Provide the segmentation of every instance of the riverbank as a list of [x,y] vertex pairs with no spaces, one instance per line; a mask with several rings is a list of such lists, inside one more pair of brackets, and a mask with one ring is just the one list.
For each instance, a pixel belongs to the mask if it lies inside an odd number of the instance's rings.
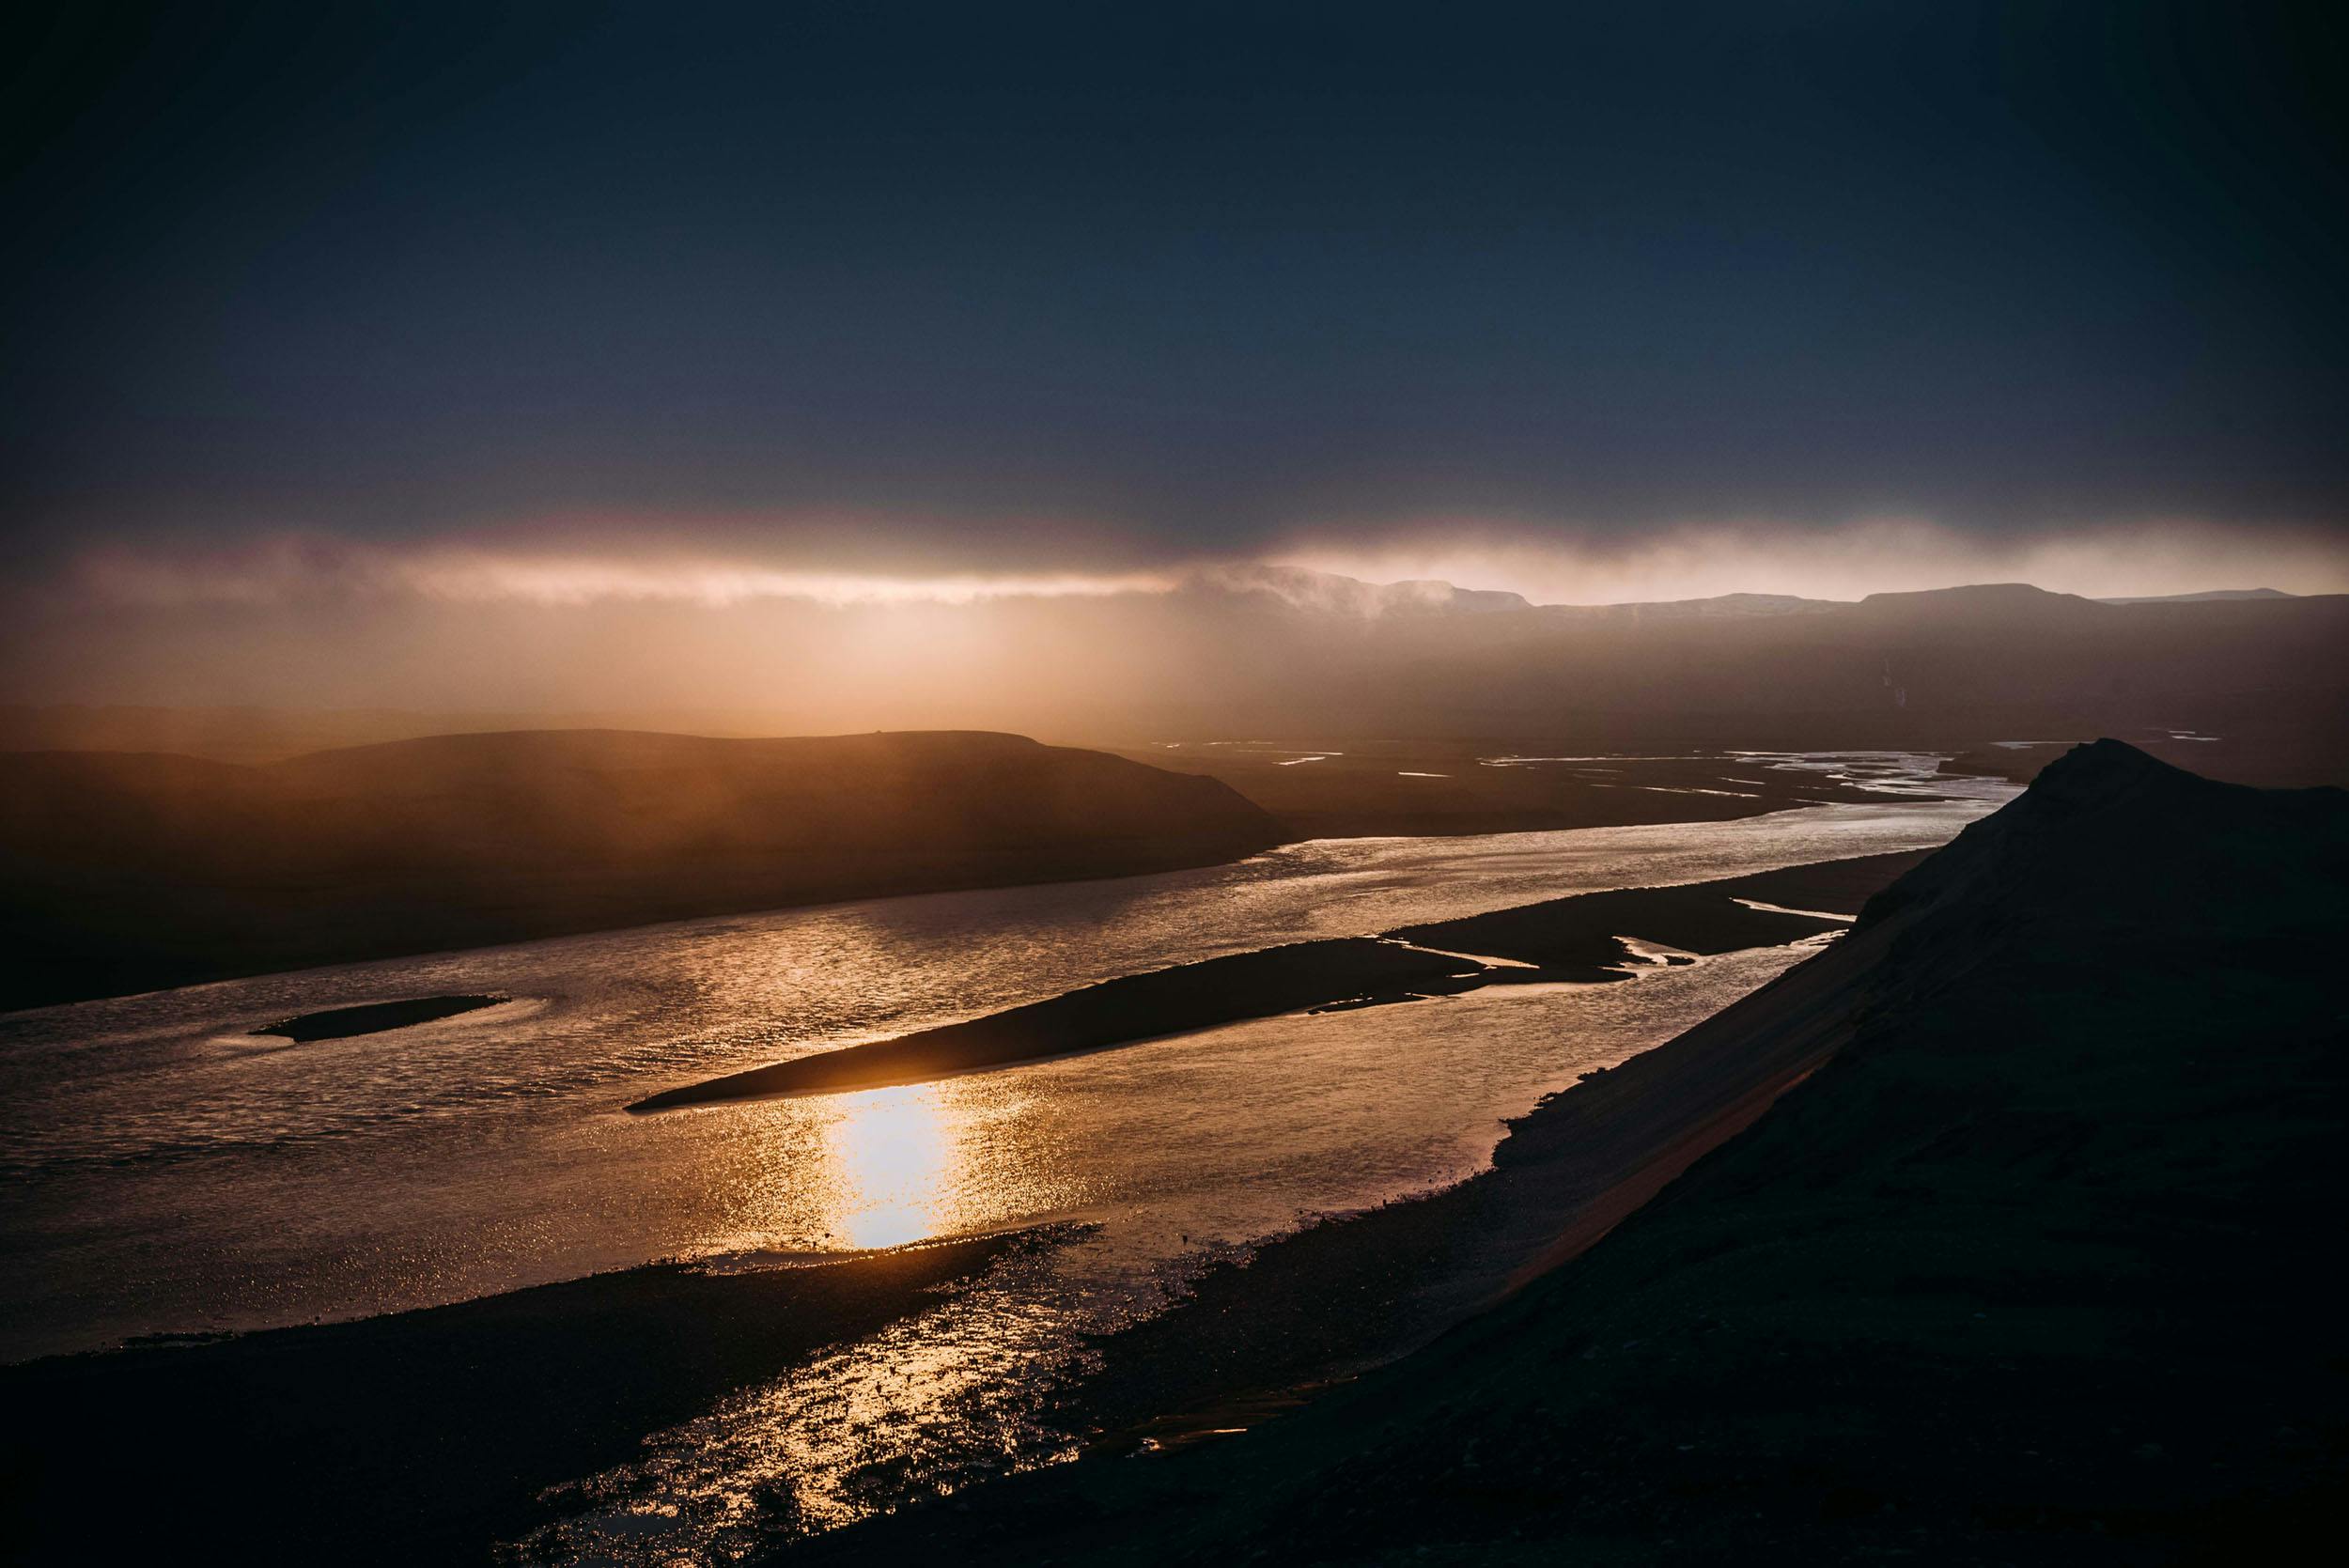
[[[1815,968],[1800,967],[1675,1040],[1593,1076],[1513,1122],[1486,1172],[1443,1191],[1324,1222],[1275,1240],[1197,1281],[1183,1306],[1103,1341],[1099,1372],[1067,1392],[1060,1419],[1073,1431],[1094,1432],[1103,1452],[1171,1444],[1255,1420],[1234,1410],[1273,1408],[1401,1354],[1579,1253],[1701,1157],[1743,1129],[1830,1053],[1848,1019],[1822,1017],[1828,986]],[[1925,857],[1907,853],[1797,867],[1719,884],[1769,893],[1848,918]],[[1580,899],[1502,915],[1549,914],[1562,924]]]
[[1737,819],[1809,805],[1871,800],[1869,765],[1833,773],[1771,767],[1784,753],[1728,749],[1735,745],[1772,746],[1740,737],[1735,726],[1717,725],[1664,736],[1612,735],[1600,741],[1592,728],[1574,739],[1522,735],[1474,741],[1415,741],[1338,738],[1315,747],[1311,735],[1289,740],[1202,740],[1122,749],[1119,753],[1160,768],[1220,779],[1273,815],[1290,837],[1441,836]]
[[0,1009],[23,1008],[330,964],[848,899],[1159,872],[1237,860],[1283,842],[1272,818],[1220,782],[1010,735],[947,731],[761,739],[582,730],[443,736],[304,755],[256,768],[159,753],[0,753],[0,912],[14,939],[0,955]]
[[[630,1100],[792,1054],[1003,1011],[1156,966],[1451,919],[1589,889],[1674,884],[1940,842],[1986,805],[1889,799],[1877,806],[1822,806],[1743,822],[1480,839],[1321,841],[1202,871],[821,907],[281,975],[0,1017],[0,1094],[20,1113],[0,1130],[0,1221],[16,1250],[0,1296],[0,1359],[94,1347],[156,1329],[246,1329],[430,1305],[714,1249],[824,1250],[875,1234],[837,1150],[887,1110],[927,1127],[941,1225],[970,1231],[1201,1184],[1237,1183],[1208,1234],[1235,1243],[1286,1228],[1289,1214],[1355,1208],[1481,1165],[1499,1126],[1572,1073],[1669,1037],[1778,970],[1777,955],[1649,970],[1640,985],[1488,987],[1485,994],[1332,1017],[1268,1019],[1102,1059],[1021,1066],[868,1100],[829,1095],[646,1118],[615,1115]],[[297,1047],[249,1035],[269,1021],[398,997],[512,995],[514,1003],[398,1032]],[[1198,1163],[1169,1169],[1142,1129],[1177,1122]],[[1252,1099],[1269,1073],[1292,1103],[1328,1107],[1309,1119]],[[1393,1054],[1355,1052],[1346,1040],[1394,1039]],[[985,1109],[1008,1095],[1020,1107],[1007,1124]],[[1553,1040],[1533,1022],[1548,1014],[1569,1034]],[[1298,1150],[1290,1167],[1252,1151]]]
[[[918,1308],[1016,1246],[1050,1246],[1050,1236],[959,1243],[776,1273],[720,1277],[672,1267],[639,1269],[391,1317],[44,1360],[0,1374],[0,1389],[24,1416],[10,1467],[55,1514],[29,1521],[24,1539],[62,1559],[111,1495],[138,1494],[189,1543],[240,1537],[257,1560],[290,1560],[323,1541],[347,1559],[466,1560],[483,1542],[522,1539],[546,1519],[537,1493],[630,1459],[643,1436],[693,1417],[728,1389],[775,1375],[820,1343],[855,1340]],[[1211,1272],[1174,1329],[1146,1323],[1107,1343],[1103,1377],[1066,1390],[1067,1423],[1087,1431],[1187,1410],[1231,1389],[1280,1388],[1356,1358],[1375,1358],[1455,1311],[1458,1296],[1499,1289],[1517,1254],[1491,1245],[1531,1186],[1484,1177],[1446,1195],[1315,1228],[1263,1250],[1250,1267]],[[1705,900],[1762,892],[1826,912],[1848,908],[1918,857],[1906,853],[1726,879]],[[238,1514],[252,1507],[257,1476],[304,1499],[236,1537]],[[1616,894],[1557,902],[1551,925],[1562,930],[1579,902],[1605,926]],[[1544,1182],[1607,1179],[1553,1169]],[[364,1530],[368,1544],[341,1551],[346,1529]],[[1807,932],[1832,923],[1817,914],[1796,923]]]
[[645,1434],[691,1417],[731,1389],[774,1375],[826,1344],[860,1338],[926,1307],[1015,1248],[1050,1246],[1050,1234],[969,1239],[806,1265],[723,1273],[677,1265],[646,1266],[438,1308],[346,1323],[153,1343],[0,1369],[0,1400],[9,1411],[0,1525],[14,1561],[205,1560],[229,1554],[241,1562],[488,1563],[492,1545],[540,1524],[539,1492],[629,1458]]
[[[2349,1422],[2333,1234],[2344,1194],[2337,1144],[2349,1122],[2349,1048],[2323,957],[2341,943],[2349,803],[2337,790],[2263,794],[2190,778],[2109,741],[2078,752],[1868,906],[1853,937],[1678,1039],[1575,1089],[1519,1124],[1481,1183],[1267,1248],[1255,1266],[1313,1276],[1292,1325],[1356,1319],[1360,1305],[1327,1265],[1390,1242],[1455,1250],[1461,1226],[1525,1224],[1522,1269],[1486,1282],[1494,1303],[1415,1353],[1267,1421],[1268,1402],[1220,1424],[1255,1429],[1138,1463],[1081,1462],[800,1545],[791,1562],[927,1558],[977,1563],[1844,1562],[1900,1556],[2006,1562],[2295,1560],[2338,1510]],[[1111,1361],[1144,1369],[1226,1321],[1253,1279],[1145,1326]],[[1470,1193],[1550,1188],[1512,1216],[1472,1214]],[[1649,1122],[1665,1089],[1711,1094],[1670,1129]],[[1278,1370],[1279,1346],[1226,1360],[1238,1378]],[[1577,1188],[1550,1176],[1597,1169],[1613,1145],[1612,1179]]]

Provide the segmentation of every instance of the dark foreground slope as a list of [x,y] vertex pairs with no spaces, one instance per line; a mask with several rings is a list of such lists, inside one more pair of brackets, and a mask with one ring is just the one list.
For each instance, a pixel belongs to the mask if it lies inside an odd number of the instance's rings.
[[0,1007],[29,1005],[275,970],[838,898],[1162,870],[1239,857],[1277,842],[1273,822],[1225,785],[1097,753],[979,732],[926,732],[744,741],[608,730],[444,736],[320,753],[255,768],[169,755],[54,753],[0,755]]
[[2309,1531],[2336,1532],[2349,1452],[2349,1334],[2340,1312],[2349,1061],[2336,959],[2349,926],[2349,799],[2333,790],[2269,794],[2201,781],[2110,742],[2082,748],[1872,903],[1852,938],[1680,1040],[1567,1094],[1516,1131],[1499,1159],[1539,1164],[1557,1132],[1594,1125],[1586,1106],[1638,1083],[1643,1063],[1773,1057],[1811,1076],[1595,1245],[1554,1268],[1439,1342],[1245,1436],[1158,1459],[1087,1462],[813,1545],[817,1558],[937,1552],[985,1561],[2002,1561],[2305,1560]]
[[495,1545],[543,1523],[540,1492],[630,1458],[645,1434],[698,1414],[726,1391],[776,1375],[825,1345],[857,1339],[923,1309],[1011,1248],[1051,1244],[1048,1234],[972,1239],[813,1265],[729,1273],[658,1265],[375,1319],[44,1359],[1,1370],[0,1557],[11,1562],[489,1563]]

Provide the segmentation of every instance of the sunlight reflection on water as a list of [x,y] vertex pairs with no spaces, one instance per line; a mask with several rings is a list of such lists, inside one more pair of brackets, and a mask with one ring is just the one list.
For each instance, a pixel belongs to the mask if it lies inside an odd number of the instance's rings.
[[[1073,1455],[1080,1438],[1051,1421],[1051,1392],[1093,1363],[1092,1340],[1162,1309],[1203,1271],[1309,1220],[1451,1185],[1485,1167],[1507,1117],[1587,1071],[1659,1042],[1809,955],[1809,944],[1726,955],[1616,984],[1509,986],[1402,1006],[1255,1020],[1127,1048],[899,1090],[731,1108],[714,1114],[786,1119],[825,1105],[824,1147],[844,1152],[823,1203],[837,1225],[867,1215],[911,1232],[948,1234],[1043,1215],[1051,1228],[967,1288],[858,1343],[830,1353],[650,1441],[644,1459],[564,1491],[557,1507],[574,1517],[526,1543],[533,1560],[649,1565],[728,1560],[767,1531],[829,1529],[905,1501]],[[1091,1166],[1113,1174],[1083,1183],[1073,1172]],[[903,1148],[863,1144],[895,1134]]]
[[947,1166],[960,1152],[960,1137],[950,1127],[934,1086],[921,1085],[843,1095],[834,1100],[839,1114],[826,1126],[825,1181],[832,1189],[834,1222],[826,1232],[847,1246],[862,1250],[891,1248],[928,1237],[953,1226],[948,1205]]
[[[1314,841],[1229,865],[1148,877],[836,905],[230,982],[0,1018],[1,1357],[100,1345],[133,1332],[250,1327],[411,1307],[673,1256],[804,1258],[1024,1226],[1055,1226],[1056,1244],[1015,1252],[972,1288],[655,1439],[642,1467],[593,1481],[575,1498],[614,1525],[582,1544],[625,1562],[723,1560],[766,1514],[821,1525],[1068,1449],[1040,1415],[1045,1390],[1086,1358],[1088,1335],[1153,1310],[1212,1262],[1306,1221],[1456,1181],[1485,1164],[1504,1118],[1585,1070],[1671,1036],[1800,955],[1735,955],[1606,987],[1522,987],[1315,1017],[1284,1017],[905,1089],[628,1116],[621,1106],[675,1083],[1018,1004],[1134,970],[1315,937],[1369,933],[1600,888],[1699,880],[1816,860],[1937,845],[2014,790],[1982,784],[1962,799],[1820,807],[1734,821],[1431,840]],[[272,1017],[391,997],[479,991],[516,996],[507,1006],[379,1035],[254,1051],[246,1032]]]

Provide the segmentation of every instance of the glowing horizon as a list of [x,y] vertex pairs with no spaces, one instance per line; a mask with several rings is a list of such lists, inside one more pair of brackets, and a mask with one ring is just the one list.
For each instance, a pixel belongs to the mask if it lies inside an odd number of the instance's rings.
[[1434,580],[1466,590],[1516,593],[1535,605],[1598,605],[1684,600],[1749,593],[1850,602],[1875,594],[2010,581],[2095,599],[2267,587],[2296,596],[2349,592],[2349,551],[2318,528],[2273,528],[2254,534],[2181,519],[2066,531],[2020,540],[1987,540],[1921,520],[1895,517],[1816,529],[1757,521],[1682,525],[1630,543],[1578,545],[1520,529],[1437,524],[1415,542],[1390,533],[1351,539],[1334,528],[1252,557],[1206,558],[1121,569],[927,570],[910,564],[894,569],[803,564],[725,541],[668,551],[540,542],[367,545],[290,535],[222,551],[108,546],[81,552],[53,581],[23,585],[34,592],[85,595],[108,605],[155,608],[209,603],[274,605],[348,597],[406,598],[451,605],[513,603],[562,609],[611,602],[680,602],[720,608],[758,600],[796,600],[827,605],[962,605],[983,600],[1160,594],[1204,585],[1278,587],[1277,573],[1289,568],[1378,584]]

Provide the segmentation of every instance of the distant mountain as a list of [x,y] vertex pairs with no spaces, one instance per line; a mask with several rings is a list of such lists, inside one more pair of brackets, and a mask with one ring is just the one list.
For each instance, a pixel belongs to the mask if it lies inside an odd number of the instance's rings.
[[1845,607],[1842,601],[1807,598],[1795,596],[1736,593],[1696,599],[1596,605],[1548,605],[1537,607],[1543,614],[1560,618],[1590,618],[1628,621],[1755,616],[1768,617],[1809,613]]
[[2020,617],[2042,619],[2092,613],[2096,601],[2073,595],[2055,593],[2025,582],[1952,586],[1939,589],[1873,594],[1860,600],[1857,608],[1864,613],[1881,620],[1907,619],[1948,623],[2009,621]]
[[[1512,592],[1466,589],[1437,580],[1412,580],[1382,584],[1301,567],[1254,565],[1206,569],[1189,580],[1192,590],[1262,596],[1297,610],[1347,616],[1532,611],[1548,618],[1625,621],[1781,616],[1853,609],[1855,602],[1772,594],[1735,593],[1693,599],[1589,604],[1536,604]],[[2290,599],[2298,597],[2269,588],[2221,590],[2172,595],[2091,598],[2051,592],[2025,583],[2000,583],[1875,594],[1857,603],[1879,614],[1983,615],[2008,616],[2053,612],[2053,606],[2174,604]]]
[[[1381,584],[1291,567],[1256,567],[1200,573],[1174,591],[1013,597],[957,605],[774,608],[776,636],[755,667],[718,669],[700,687],[740,706],[734,711],[601,719],[603,725],[744,735],[870,727],[983,726],[1117,746],[1277,737],[1338,747],[1347,738],[1470,741],[1544,755],[1618,749],[1885,747],[1945,751],[2112,734],[2154,743],[2191,730],[2197,768],[2259,784],[2349,781],[2349,595],[2108,603],[2013,582],[1874,595],[1857,604],[1754,594],[1651,604],[1557,606],[1428,581]],[[0,746],[171,751],[237,761],[264,761],[322,747],[492,725],[489,715],[0,708]],[[793,679],[796,668],[831,669],[825,680]]]
[[[1333,1385],[1294,1415],[1221,1421],[1248,1432],[1148,1462],[1102,1458],[1005,1483],[815,1545],[812,1560],[1551,1563],[2144,1562],[2306,1560],[2310,1532],[2335,1517],[2349,1449],[2349,1335],[2337,1236],[2349,1192],[2349,1055],[2333,962],[2349,934],[2349,796],[2336,789],[2266,793],[2197,779],[2111,740],[2071,752],[2025,793],[1874,898],[1847,938],[1682,1037],[1583,1083],[1517,1126],[1481,1183],[1525,1181],[1609,1140],[1659,1141],[1685,1172],[1625,1219],[1611,1191],[1576,1195],[1549,1220],[1565,1261],[1400,1362]],[[1703,1087],[1757,1061],[1775,1063],[1782,1096],[1741,1132],[1705,1120]]]
[[[1745,597],[1654,606],[1563,607],[1359,617],[1341,623],[1280,603],[1278,613],[1187,613],[1172,604],[1141,609],[1133,632],[1148,661],[1127,714],[1161,714],[1159,738],[1313,733],[1333,745],[1345,737],[1485,736],[1557,742],[1571,750],[1674,746],[1954,748],[2007,740],[2197,732],[2196,766],[2262,784],[2349,781],[2349,595],[2110,605],[2019,582],[1874,595],[1857,603]],[[1152,706],[1152,691],[1180,692],[1179,706]]]
[[1441,580],[1410,580],[1382,584],[1297,567],[1252,565],[1205,569],[1188,580],[1191,592],[1262,596],[1293,609],[1314,613],[1358,616],[1534,612],[1545,617],[1626,620],[1784,615],[1839,607],[1840,601],[1805,598],[1794,596],[1739,593],[1686,600],[1597,604],[1534,604],[1514,592],[1461,588]]
[[2217,590],[2163,596],[2147,596],[2101,598],[2098,602],[2119,605],[2158,603],[2180,603],[2235,600],[2281,599],[2299,597],[2270,588]]
[[1158,870],[1237,858],[1279,842],[1273,821],[1221,782],[988,732],[922,732],[750,741],[604,730],[443,736],[317,753],[258,768],[153,753],[27,753],[0,755],[0,1007],[21,1006],[246,973],[821,900]]

